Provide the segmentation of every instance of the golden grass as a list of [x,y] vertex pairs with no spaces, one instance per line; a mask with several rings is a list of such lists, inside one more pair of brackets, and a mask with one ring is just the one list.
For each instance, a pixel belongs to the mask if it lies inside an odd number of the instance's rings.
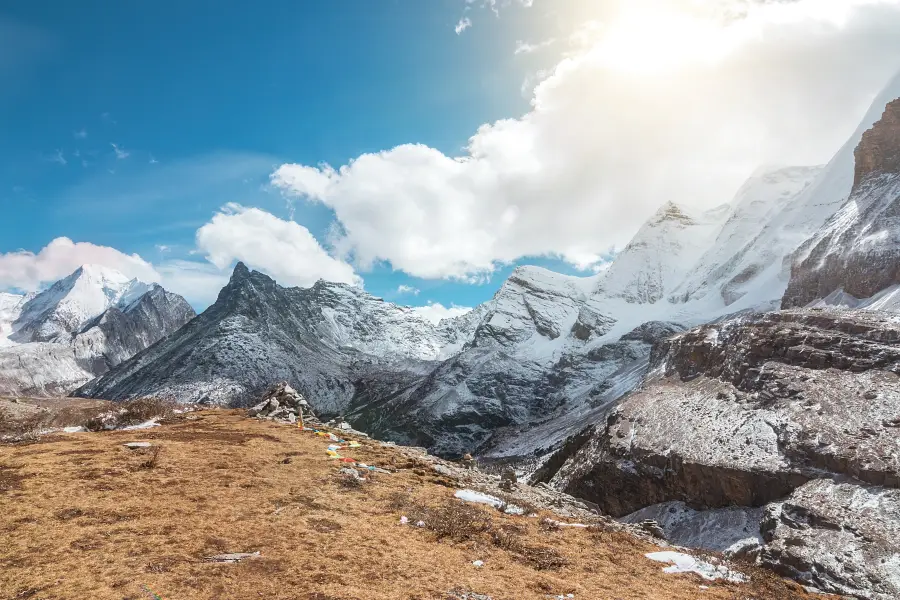
[[[546,531],[538,519],[503,515],[488,508],[469,507],[458,513],[449,483],[416,462],[372,441],[343,454],[398,471],[353,489],[342,485],[337,465],[325,457],[326,440],[292,427],[247,419],[236,412],[211,411],[181,417],[162,427],[146,431],[91,433],[51,437],[31,444],[0,447],[0,599],[131,600],[152,598],[149,589],[166,600],[208,599],[213,600],[446,600],[451,589],[487,594],[495,600],[530,600],[571,593],[579,600],[787,599],[808,597],[796,585],[755,570],[750,584],[709,583],[694,576],[663,575],[660,565],[642,556],[656,547],[624,533],[572,529]],[[213,554],[256,551],[262,556],[236,564],[210,564],[202,558]],[[435,523],[427,528],[399,525],[399,518],[408,507],[416,507]],[[151,453],[123,448],[124,441],[148,440],[162,448],[151,467]],[[445,520],[472,518],[481,530],[469,531]],[[472,566],[473,560],[484,560],[484,568]]]

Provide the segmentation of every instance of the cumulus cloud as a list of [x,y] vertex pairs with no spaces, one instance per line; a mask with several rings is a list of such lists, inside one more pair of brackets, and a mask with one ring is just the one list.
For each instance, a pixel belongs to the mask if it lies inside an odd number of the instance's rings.
[[443,319],[456,317],[467,313],[473,309],[454,305],[450,307],[446,307],[439,303],[434,302],[430,302],[427,306],[415,307],[412,309],[419,315],[435,324],[439,323]]
[[160,275],[152,265],[135,254],[128,255],[110,247],[84,242],[75,242],[65,237],[59,237],[52,241],[36,254],[28,251],[17,251],[0,254],[0,289],[17,289],[27,291],[36,291],[44,284],[55,281],[69,275],[84,264],[98,264],[117,270],[129,276],[148,282],[156,282],[160,280]]
[[462,34],[465,30],[471,27],[472,23],[471,19],[467,17],[464,17],[460,19],[455,27],[455,33],[458,35]]
[[197,231],[196,240],[198,249],[205,254],[210,262],[221,270],[240,260],[252,268],[266,272],[283,285],[310,286],[320,279],[357,285],[361,283],[352,266],[341,260],[331,257],[306,228],[293,221],[286,221],[257,208],[246,208],[236,204],[230,204]]
[[587,269],[597,264],[610,246],[622,247],[659,205],[668,200],[702,206],[724,203],[760,163],[811,164],[826,162],[856,126],[872,98],[898,67],[900,16],[899,0],[799,0],[788,3],[729,2],[730,11],[698,12],[688,0],[623,0],[596,25],[578,32],[577,43],[533,90],[532,109],[524,116],[483,125],[472,135],[462,156],[450,156],[424,145],[408,144],[361,156],[340,167],[285,164],[273,173],[272,182],[286,192],[331,207],[341,225],[334,248],[364,269],[382,260],[412,275],[428,278],[468,278],[524,256],[556,255]]

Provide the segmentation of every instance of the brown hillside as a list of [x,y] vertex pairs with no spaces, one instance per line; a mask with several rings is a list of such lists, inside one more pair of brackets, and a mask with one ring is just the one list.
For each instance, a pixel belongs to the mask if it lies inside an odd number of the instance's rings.
[[[421,454],[363,439],[361,448],[341,450],[343,455],[392,470],[360,485],[339,474],[341,463],[326,456],[327,440],[294,427],[249,419],[235,412],[212,411],[181,416],[154,430],[44,436],[36,443],[0,446],[0,599],[135,600],[143,598],[225,600],[434,600],[459,599],[528,600],[572,594],[576,600],[629,599],[786,599],[809,597],[796,585],[750,568],[751,582],[742,584],[707,582],[694,575],[668,575],[643,555],[658,547],[598,519],[592,529],[556,528],[539,518],[507,515],[486,506],[464,504],[452,496],[463,481]],[[203,559],[214,554],[259,551],[260,556],[234,564],[213,564]],[[147,440],[157,448],[129,450],[122,443]],[[401,515],[426,522],[427,528],[400,524]]]

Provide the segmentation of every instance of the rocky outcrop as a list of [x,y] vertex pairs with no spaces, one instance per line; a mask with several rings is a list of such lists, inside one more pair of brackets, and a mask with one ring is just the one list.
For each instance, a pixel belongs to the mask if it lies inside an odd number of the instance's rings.
[[900,97],[887,104],[881,120],[863,134],[862,138],[854,153],[855,159],[855,165],[854,188],[858,188],[865,180],[873,176],[900,173]]
[[[773,503],[784,508],[763,521],[766,560],[827,590],[855,589],[863,584],[848,580],[854,564],[878,559],[875,564],[889,564],[896,551],[855,530],[868,518],[873,525],[878,519],[847,498],[894,498],[900,483],[900,325],[892,316],[873,312],[826,310],[793,310],[745,317],[694,329],[657,344],[651,360],[652,375],[639,390],[627,396],[604,422],[589,428],[556,471],[542,476],[556,488],[598,504],[603,511],[620,517],[659,503],[683,502],[695,510],[762,507]],[[836,566],[811,563],[823,550],[837,515],[843,515],[844,537],[856,537],[860,555],[845,561],[846,573]],[[862,597],[880,598],[881,588],[898,590],[877,571]],[[792,523],[803,510],[832,515],[800,526]],[[889,501],[883,513],[891,528],[900,526],[900,512],[889,518]],[[843,492],[831,494],[821,491],[830,484]],[[639,513],[641,518],[654,518],[652,513]]]
[[852,483],[820,479],[805,484],[784,501],[768,506],[760,527],[766,543],[760,561],[782,574],[810,584],[825,591],[854,597],[892,600],[900,597],[900,490],[856,485]]
[[865,133],[855,151],[855,176],[853,190],[846,204],[794,253],[790,281],[782,301],[784,308],[803,306],[839,291],[859,299],[869,298],[885,289],[900,283],[900,98],[888,104],[881,119]]
[[593,437],[555,474],[555,482],[572,493],[590,499],[617,516],[660,502],[682,500],[705,507],[736,505],[759,506],[782,497],[806,481],[827,472],[843,475],[871,485],[900,486],[900,428],[891,425],[900,415],[900,325],[876,313],[828,311],[786,311],[703,326],[660,343],[654,351],[656,378],[625,399]]

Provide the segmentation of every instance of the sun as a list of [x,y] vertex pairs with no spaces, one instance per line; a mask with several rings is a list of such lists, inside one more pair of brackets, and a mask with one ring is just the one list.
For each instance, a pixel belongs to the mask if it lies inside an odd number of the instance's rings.
[[649,75],[676,71],[683,68],[714,63],[726,56],[735,44],[735,32],[720,21],[676,8],[670,3],[639,0],[633,0],[623,6],[613,19],[599,28],[599,36],[590,53],[606,67],[628,73]]

